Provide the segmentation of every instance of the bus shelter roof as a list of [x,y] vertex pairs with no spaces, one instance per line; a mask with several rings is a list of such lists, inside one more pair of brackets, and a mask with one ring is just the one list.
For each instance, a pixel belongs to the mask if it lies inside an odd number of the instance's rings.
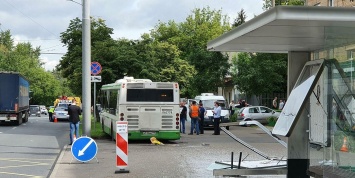
[[355,44],[355,8],[335,7],[296,6],[276,6],[245,23],[213,40],[208,42],[207,49],[211,51],[240,52],[254,52],[277,53],[286,53],[289,51],[318,51],[336,47],[345,46],[351,44]]

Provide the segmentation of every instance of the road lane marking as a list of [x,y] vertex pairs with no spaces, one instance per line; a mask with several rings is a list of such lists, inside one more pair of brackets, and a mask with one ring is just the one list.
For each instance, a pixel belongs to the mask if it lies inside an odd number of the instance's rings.
[[0,172],[0,174],[2,174],[15,175],[28,177],[37,178],[44,178],[44,176],[38,176],[27,174],[23,174],[8,172]]
[[24,167],[39,166],[46,166],[51,164],[45,163],[39,163],[37,164],[23,165],[10,166],[6,166],[0,167],[0,169],[13,168]]

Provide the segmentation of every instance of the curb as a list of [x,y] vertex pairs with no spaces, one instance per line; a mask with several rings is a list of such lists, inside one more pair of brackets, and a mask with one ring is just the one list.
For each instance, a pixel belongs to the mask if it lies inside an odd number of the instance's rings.
[[59,155],[53,164],[53,166],[50,172],[49,173],[49,178],[55,178],[60,165],[59,166],[58,161],[63,159],[65,151],[68,147],[68,145],[65,145],[61,150]]

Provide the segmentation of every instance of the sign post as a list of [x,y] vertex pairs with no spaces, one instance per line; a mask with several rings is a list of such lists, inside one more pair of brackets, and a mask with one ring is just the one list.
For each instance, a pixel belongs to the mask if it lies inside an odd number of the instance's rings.
[[128,166],[128,122],[126,121],[117,121],[116,124],[116,167],[120,169],[118,170],[116,170],[115,173],[129,173],[129,170],[125,168],[129,167]]
[[96,122],[94,122],[94,128],[96,128],[95,123],[100,119],[98,118],[96,118],[96,82],[101,82],[101,76],[96,76],[101,73],[102,68],[100,64],[101,63],[95,62],[91,62],[91,74],[94,76],[91,76],[91,82],[94,82],[94,100],[93,111],[94,119]]
[[[71,149],[72,154],[74,157],[76,159],[81,162],[87,162],[91,160],[96,156],[98,149],[96,142],[91,138],[89,137],[78,137],[73,143]],[[97,161],[98,163],[98,160]]]

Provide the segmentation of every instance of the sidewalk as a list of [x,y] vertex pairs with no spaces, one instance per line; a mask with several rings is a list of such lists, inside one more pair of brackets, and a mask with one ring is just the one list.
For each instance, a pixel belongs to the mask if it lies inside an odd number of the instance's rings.
[[74,157],[71,152],[71,146],[65,145],[59,156],[55,166],[49,178],[65,178],[69,177],[82,178],[80,177],[87,178],[94,177],[98,178],[103,177],[114,177],[114,171],[116,170],[115,163],[115,142],[108,140],[95,140],[98,147],[98,151],[95,158],[88,162],[84,163],[77,161]]
[[[183,134],[180,140],[174,142],[173,144],[165,143],[165,145],[153,145],[149,143],[135,143],[129,144],[128,167],[129,173],[122,173],[114,174],[118,169],[116,166],[116,149],[115,142],[110,140],[95,140],[98,147],[97,157],[86,163],[78,162],[71,153],[71,146],[66,145],[61,152],[51,173],[50,178],[65,178],[69,177],[82,178],[107,178],[118,177],[122,178],[141,177],[213,177],[213,171],[207,169],[214,161],[229,160],[231,151],[249,154],[248,159],[254,158],[261,159],[261,157],[233,140],[229,136],[224,133],[218,136],[212,135],[213,130],[205,130],[205,134],[195,135],[191,135]],[[266,134],[255,134],[261,132],[256,128],[239,128],[231,130],[235,134],[246,139],[245,141],[250,142],[257,148],[261,148],[271,155],[283,156],[287,154],[286,149],[282,147],[279,143],[275,143],[272,138],[267,138]]]

